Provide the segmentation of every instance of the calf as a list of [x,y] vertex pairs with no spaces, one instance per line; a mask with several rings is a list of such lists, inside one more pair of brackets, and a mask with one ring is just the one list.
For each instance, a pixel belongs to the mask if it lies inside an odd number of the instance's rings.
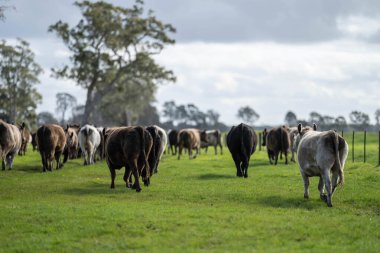
[[[180,160],[180,157],[182,153],[183,148],[187,148],[189,155],[189,159],[191,159],[196,158],[196,157],[199,153],[201,142],[201,132],[199,129],[189,128],[187,129],[183,129],[179,131],[178,136],[178,145],[179,149],[178,154],[178,160]],[[196,150],[196,154],[193,156],[192,154],[194,148]]]
[[[178,131],[176,130],[169,130],[167,136],[168,134],[168,138],[169,150],[173,156],[177,154],[178,142]],[[173,149],[174,147],[174,151],[173,153]]]
[[111,189],[115,187],[114,182],[116,175],[115,170],[125,167],[124,180],[128,188],[131,186],[129,180],[132,171],[134,178],[134,183],[131,187],[138,192],[141,191],[139,180],[139,176],[142,175],[144,184],[149,185],[150,169],[148,159],[153,143],[152,137],[147,130],[139,126],[134,127],[123,127],[108,129],[104,129],[103,132],[105,136],[105,149],[106,161],[111,174]]
[[277,165],[278,157],[281,152],[284,153],[285,157],[285,164],[288,164],[288,157],[287,157],[290,144],[289,134],[285,127],[277,127],[279,128],[274,128],[269,131],[265,128],[263,134],[263,141],[262,145],[267,147],[267,151],[270,164],[273,164],[271,160],[274,160],[274,164]]
[[208,147],[208,146],[212,146],[214,147],[215,155],[217,155],[217,146],[221,147],[220,148],[220,152],[221,156],[223,153],[222,140],[222,136],[220,130],[217,129],[213,130],[207,130],[205,133],[205,137],[203,142],[202,140],[202,147],[205,147],[206,150],[205,151],[207,155]]
[[[304,182],[304,198],[309,199],[309,177],[318,176],[319,180],[318,188],[320,193],[320,198],[330,207],[332,207],[332,195],[338,185],[343,185],[344,181],[344,167],[348,152],[348,144],[339,134],[332,130],[321,132],[317,131],[315,126],[313,130],[309,127],[303,128],[301,124],[298,125],[298,133],[296,142],[298,145],[297,153],[300,172]],[[325,187],[327,195],[323,192]],[[332,180],[330,177],[332,174]]]
[[3,169],[4,171],[7,164],[9,170],[11,170],[13,165],[13,161],[15,156],[19,151],[21,147],[22,143],[22,139],[20,131],[16,126],[7,123],[0,119],[0,153],[2,161],[2,171]]
[[[66,137],[63,127],[53,124],[50,125],[44,125],[39,128],[36,133],[36,138],[38,149],[40,153],[42,161],[42,166],[43,164],[42,171],[44,172],[48,170],[52,171],[53,167],[53,160],[56,159],[56,169],[62,168],[67,160],[68,158],[68,148],[66,148]],[[64,157],[63,163],[60,163],[60,158],[63,153]]]
[[248,178],[248,168],[251,155],[255,152],[257,144],[257,136],[254,130],[249,126],[242,123],[237,126],[233,126],[227,135],[227,146],[230,151],[236,167],[237,173],[235,174],[239,177],[243,177]]
[[98,131],[94,126],[86,125],[80,129],[78,136],[79,141],[79,145],[82,151],[84,158],[84,165],[90,165],[95,163],[95,156],[98,146],[100,145],[101,139],[100,133]]

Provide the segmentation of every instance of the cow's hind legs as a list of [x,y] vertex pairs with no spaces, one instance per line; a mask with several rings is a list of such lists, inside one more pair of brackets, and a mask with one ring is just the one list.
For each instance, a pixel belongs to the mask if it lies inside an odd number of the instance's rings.
[[127,189],[128,188],[131,188],[132,184],[131,185],[129,178],[130,180],[131,172],[131,168],[130,170],[129,166],[126,165],[125,167],[125,171],[124,176],[123,178],[126,184]]
[[324,185],[322,177],[320,176],[319,180],[318,189],[320,193],[320,197],[322,201],[323,200],[326,204],[327,202],[327,196],[324,192]]
[[237,155],[233,155],[233,159],[236,167],[236,172],[237,170],[236,176],[240,177],[244,176],[243,175],[241,167],[241,163],[240,159],[238,159]]
[[113,189],[115,188],[115,184],[114,183],[116,175],[115,169],[109,168],[111,176],[111,184],[110,188]]
[[327,202],[328,207],[332,207],[332,202],[331,198],[332,196],[332,192],[330,178],[330,171],[325,169],[322,175],[322,176],[325,186],[327,194],[327,199],[326,204]]
[[134,178],[134,183],[132,187],[132,189],[136,189],[136,192],[140,192],[141,190],[140,184],[139,181],[139,174],[137,165],[137,161],[136,159],[131,162],[128,163],[128,164],[132,171]]
[[309,198],[309,183],[310,185],[309,177],[305,176],[307,175],[302,174],[302,176],[304,183],[304,198],[307,199]]

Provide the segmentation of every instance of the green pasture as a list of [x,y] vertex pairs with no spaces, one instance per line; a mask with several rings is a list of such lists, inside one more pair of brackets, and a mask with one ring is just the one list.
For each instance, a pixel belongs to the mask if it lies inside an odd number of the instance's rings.
[[252,155],[248,179],[236,178],[234,164],[226,147],[224,155],[215,156],[213,148],[191,161],[185,154],[179,162],[175,156],[164,155],[158,174],[153,175],[151,187],[144,187],[141,193],[126,188],[122,178],[124,170],[119,171],[116,178],[116,189],[110,190],[110,174],[104,161],[84,168],[82,159],[71,160],[60,170],[41,174],[41,164],[39,154],[30,150],[25,157],[16,157],[13,171],[0,171],[0,252],[215,252],[380,252],[380,170],[377,166],[378,134],[370,134],[367,138],[367,164],[362,163],[362,145],[359,137],[363,134],[358,132],[355,146],[356,162],[352,163],[350,153],[345,169],[345,185],[337,190],[333,198],[333,208],[329,208],[320,200],[317,188],[318,178],[311,178],[310,200],[303,200],[303,185],[297,164],[285,165],[282,159],[277,166],[269,166],[265,149]]

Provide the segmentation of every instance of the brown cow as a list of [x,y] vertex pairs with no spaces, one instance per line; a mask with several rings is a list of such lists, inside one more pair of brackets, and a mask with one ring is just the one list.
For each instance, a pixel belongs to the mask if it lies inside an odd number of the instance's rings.
[[67,146],[69,154],[69,158],[72,159],[76,159],[78,156],[79,143],[78,142],[77,129],[72,127],[69,126],[71,125],[67,125],[65,132],[67,142]]
[[134,183],[131,187],[139,193],[141,189],[139,181],[139,176],[142,175],[144,182],[149,182],[150,170],[148,159],[153,143],[151,135],[142,126],[132,126],[130,127],[121,127],[109,129],[104,129],[103,131],[105,138],[105,149],[106,161],[111,174],[111,189],[115,188],[114,182],[115,180],[116,174],[115,170],[125,167],[124,179],[127,188],[131,188],[129,181],[132,171],[134,178]]
[[18,153],[21,156],[26,154],[27,148],[30,141],[30,132],[28,128],[27,127],[24,122],[23,123],[18,125],[19,131],[20,129],[22,143]]
[[285,164],[288,164],[288,156],[287,158],[289,148],[290,146],[289,134],[286,128],[287,127],[277,127],[279,128],[274,128],[269,131],[265,128],[263,134],[263,141],[262,145],[267,147],[267,151],[270,164],[273,164],[272,161],[273,159],[275,163],[275,165],[277,165],[278,157],[281,152],[285,155]]
[[8,165],[8,169],[11,170],[12,168],[14,157],[18,152],[21,146],[22,142],[21,138],[21,134],[19,130],[16,126],[9,124],[0,119],[0,153],[2,161],[2,170],[5,170],[6,165]]
[[[201,142],[201,133],[203,134],[205,139],[205,132],[201,132],[201,130],[193,128],[186,128],[188,129],[183,129],[179,131],[178,136],[178,145],[179,149],[178,156],[178,160],[180,160],[180,157],[182,153],[182,149],[185,148],[188,150],[189,155],[189,159],[196,158],[196,157],[199,153]],[[196,149],[196,153],[193,157],[192,154],[193,149]]]
[[[52,171],[53,165],[53,160],[55,159],[57,164],[56,169],[62,168],[67,160],[68,158],[68,149],[66,146],[66,137],[64,129],[60,125],[50,124],[48,125],[44,125],[40,127],[37,131],[36,136],[38,148],[40,152],[43,167],[42,170],[44,172],[48,170]],[[64,158],[63,163],[60,163],[60,158],[62,153],[64,154]]]

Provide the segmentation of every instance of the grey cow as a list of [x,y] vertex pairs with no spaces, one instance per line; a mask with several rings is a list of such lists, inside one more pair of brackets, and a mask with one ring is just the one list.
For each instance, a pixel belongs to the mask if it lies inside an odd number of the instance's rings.
[[[296,138],[298,161],[301,175],[304,182],[304,198],[309,199],[309,177],[317,176],[320,177],[318,187],[321,199],[326,202],[329,207],[332,207],[332,196],[337,186],[344,183],[344,173],[343,171],[348,152],[348,144],[339,134],[332,130],[320,132],[316,131],[316,125],[313,129],[309,127],[303,127],[300,123],[298,126],[298,134]],[[326,188],[327,194],[324,193],[324,187]]]

